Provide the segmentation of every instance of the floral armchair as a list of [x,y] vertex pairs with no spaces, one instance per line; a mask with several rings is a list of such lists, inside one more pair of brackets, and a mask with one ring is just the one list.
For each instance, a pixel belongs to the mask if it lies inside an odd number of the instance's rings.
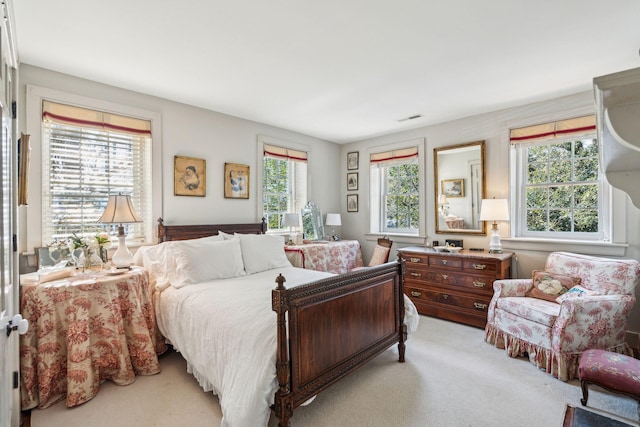
[[[602,349],[630,355],[630,350],[625,340],[628,315],[635,302],[634,289],[640,276],[640,262],[634,260],[602,258],[565,252],[554,252],[548,256],[544,272],[536,272],[543,274],[546,285],[551,285],[538,294],[534,294],[535,270],[532,279],[516,279],[498,280],[493,283],[494,295],[490,304],[485,332],[485,341],[505,350],[510,357],[528,355],[530,362],[561,380],[566,381],[576,377],[581,353],[590,348]],[[556,291],[565,291],[562,295],[550,295]]]

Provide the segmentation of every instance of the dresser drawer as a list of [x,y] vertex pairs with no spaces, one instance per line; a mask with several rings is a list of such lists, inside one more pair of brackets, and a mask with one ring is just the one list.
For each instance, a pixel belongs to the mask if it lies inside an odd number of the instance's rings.
[[420,254],[415,254],[411,253],[403,256],[405,260],[407,268],[415,267],[416,268],[423,268],[428,265],[428,255]]
[[491,260],[471,259],[472,260],[466,259],[463,262],[463,270],[470,273],[475,274],[481,274],[495,276],[498,270],[497,263]]
[[463,262],[462,258],[457,257],[445,256],[429,256],[429,266],[434,267],[443,268],[447,269],[458,270],[458,271],[462,269]]
[[431,289],[422,291],[422,295],[417,298],[434,303],[441,304],[458,308],[472,310],[486,313],[490,302],[490,298],[484,298],[480,296],[476,296],[472,295],[455,293],[442,292]]
[[492,293],[493,278],[480,275],[469,276],[457,273],[451,273],[439,271],[430,271],[425,274],[423,273],[421,277],[415,277],[419,280],[422,279],[431,284],[434,284],[445,287],[455,287],[462,291],[472,290],[488,293]]

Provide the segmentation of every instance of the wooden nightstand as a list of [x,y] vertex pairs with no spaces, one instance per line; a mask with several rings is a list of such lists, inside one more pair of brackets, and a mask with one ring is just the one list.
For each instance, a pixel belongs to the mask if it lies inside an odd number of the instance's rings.
[[417,307],[419,313],[484,328],[489,304],[493,295],[493,280],[511,278],[511,260],[513,253],[492,254],[485,252],[473,252],[465,250],[455,253],[437,252],[430,248],[418,247],[406,247],[398,250],[399,254],[406,262],[406,271],[404,283],[405,292]]

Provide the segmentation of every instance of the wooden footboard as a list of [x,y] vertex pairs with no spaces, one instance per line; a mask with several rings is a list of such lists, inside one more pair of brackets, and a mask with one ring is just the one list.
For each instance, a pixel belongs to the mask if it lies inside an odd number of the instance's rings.
[[277,359],[277,373],[279,388],[275,395],[274,408],[280,427],[288,426],[294,409],[315,395],[362,365],[394,344],[398,343],[399,361],[404,362],[406,327],[404,323],[403,275],[404,267],[401,261],[394,261],[383,265],[333,277],[290,289],[284,288],[285,278],[281,275],[276,279],[277,287],[272,292],[272,306],[277,315],[278,340]]

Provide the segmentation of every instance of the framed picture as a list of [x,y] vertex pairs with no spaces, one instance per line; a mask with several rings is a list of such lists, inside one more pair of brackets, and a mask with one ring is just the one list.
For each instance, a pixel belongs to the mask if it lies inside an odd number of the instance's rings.
[[347,173],[347,190],[350,191],[354,190],[358,190],[358,173],[356,172],[354,173]]
[[202,159],[180,156],[174,156],[174,195],[204,197],[206,194],[206,160]]
[[464,178],[459,179],[443,180],[441,182],[441,193],[448,197],[464,197],[465,193],[464,192]]
[[358,195],[356,194],[351,194],[347,195],[347,212],[358,212]]
[[232,163],[225,163],[224,178],[224,198],[230,198],[249,199],[250,172],[250,167],[247,165]]
[[347,169],[350,170],[357,170],[359,167],[359,152],[350,152],[348,153],[347,154]]

